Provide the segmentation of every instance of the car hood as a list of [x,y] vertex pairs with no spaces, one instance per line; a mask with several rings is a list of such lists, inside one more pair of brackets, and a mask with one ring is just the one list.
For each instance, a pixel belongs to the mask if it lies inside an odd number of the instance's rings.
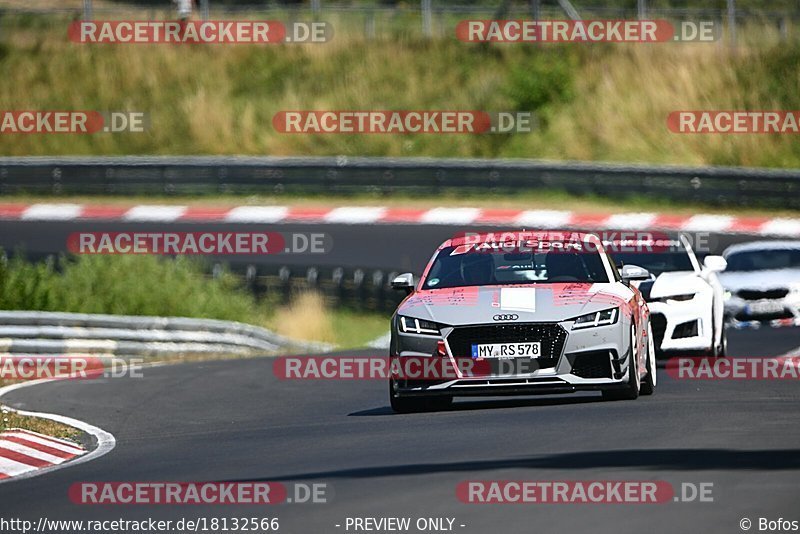
[[657,276],[652,284],[650,292],[650,298],[661,298],[681,294],[695,293],[707,288],[708,284],[693,271],[674,271],[670,272],[665,272]]
[[501,286],[475,286],[418,291],[408,297],[398,308],[398,314],[449,325],[492,323],[495,315],[516,314],[519,322],[553,322],[566,320],[584,314],[624,305],[632,299],[634,293],[621,283],[559,283],[555,284]]
[[735,291],[742,289],[768,289],[785,288],[792,284],[800,284],[800,269],[780,269],[776,270],[771,270],[749,271],[737,272],[733,271],[720,273],[719,277],[722,284],[726,290]]

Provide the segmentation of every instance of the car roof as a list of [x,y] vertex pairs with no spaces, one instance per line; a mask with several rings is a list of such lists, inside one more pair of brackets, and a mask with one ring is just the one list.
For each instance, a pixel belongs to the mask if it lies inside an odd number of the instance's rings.
[[782,240],[763,240],[731,245],[722,254],[726,257],[729,255],[735,253],[753,251],[788,250],[800,250],[800,241]]
[[448,247],[468,244],[514,242],[519,241],[526,241],[534,239],[547,242],[561,242],[565,241],[576,242],[594,242],[601,245],[600,239],[596,234],[589,232],[568,231],[532,230],[516,230],[514,231],[479,232],[472,233],[468,232],[449,239],[442,243],[439,247],[440,250]]

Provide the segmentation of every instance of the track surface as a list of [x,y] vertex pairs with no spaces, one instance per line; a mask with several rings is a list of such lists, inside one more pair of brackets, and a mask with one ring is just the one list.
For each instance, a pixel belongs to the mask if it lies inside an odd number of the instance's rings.
[[[270,359],[185,364],[145,370],[145,379],[59,382],[13,392],[4,401],[16,407],[67,414],[99,426],[115,434],[118,448],[98,460],[41,477],[0,485],[0,518],[126,519],[198,517],[277,516],[281,521],[280,533],[303,534],[343,532],[346,516],[455,517],[455,532],[471,533],[652,532],[676,533],[740,532],[739,519],[757,517],[800,519],[797,490],[800,473],[800,428],[798,382],[693,382],[673,380],[661,369],[658,394],[635,401],[603,402],[591,394],[551,398],[458,401],[452,411],[411,415],[393,415],[387,406],[386,385],[381,381],[280,382],[273,377]],[[327,482],[333,489],[333,501],[327,504],[284,504],[273,507],[76,506],[67,499],[67,488],[75,481],[173,481],[269,480]],[[455,499],[456,483],[472,479],[561,480],[664,480],[673,484],[713,482],[714,503],[675,503],[648,505],[466,505]],[[782,354],[800,345],[800,328],[731,332],[730,345],[733,355],[763,356]]]
[[[504,228],[413,224],[296,224],[246,224],[183,222],[154,223],[150,222],[55,221],[0,221],[0,248],[11,251],[21,248],[32,258],[67,251],[67,237],[73,232],[162,232],[169,231],[198,232],[207,231],[214,232],[225,231],[236,232],[271,231],[287,233],[325,233],[333,244],[331,250],[323,254],[283,254],[252,256],[242,255],[221,257],[232,264],[250,264],[268,266],[328,266],[383,269],[420,273],[436,248],[445,240],[461,232],[476,231],[490,231]],[[709,253],[718,254],[731,244],[765,238],[741,234],[711,234],[708,238]]]

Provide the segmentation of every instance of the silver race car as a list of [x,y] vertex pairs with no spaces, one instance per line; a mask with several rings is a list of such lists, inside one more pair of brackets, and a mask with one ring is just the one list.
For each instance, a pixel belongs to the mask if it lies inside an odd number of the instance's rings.
[[[606,399],[635,399],[641,394],[652,394],[656,385],[655,355],[647,305],[631,281],[649,279],[648,270],[629,264],[619,272],[596,235],[580,233],[507,232],[500,234],[474,234],[448,240],[439,247],[416,285],[410,272],[393,279],[392,286],[409,292],[407,298],[400,304],[391,321],[390,363],[393,373],[389,383],[391,406],[397,412],[407,412],[448,407],[454,396],[481,395],[519,395],[600,390]],[[415,369],[438,369],[437,373],[411,375],[398,370],[408,369],[407,361],[415,362]]]

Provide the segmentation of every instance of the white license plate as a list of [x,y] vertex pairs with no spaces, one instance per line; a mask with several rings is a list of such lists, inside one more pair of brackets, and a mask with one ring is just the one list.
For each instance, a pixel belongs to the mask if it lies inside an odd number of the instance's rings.
[[526,342],[524,343],[506,343],[484,344],[472,344],[472,358],[538,358],[541,354],[541,342]]
[[779,301],[759,301],[748,305],[745,311],[749,314],[764,314],[779,313],[784,311],[784,305]]

